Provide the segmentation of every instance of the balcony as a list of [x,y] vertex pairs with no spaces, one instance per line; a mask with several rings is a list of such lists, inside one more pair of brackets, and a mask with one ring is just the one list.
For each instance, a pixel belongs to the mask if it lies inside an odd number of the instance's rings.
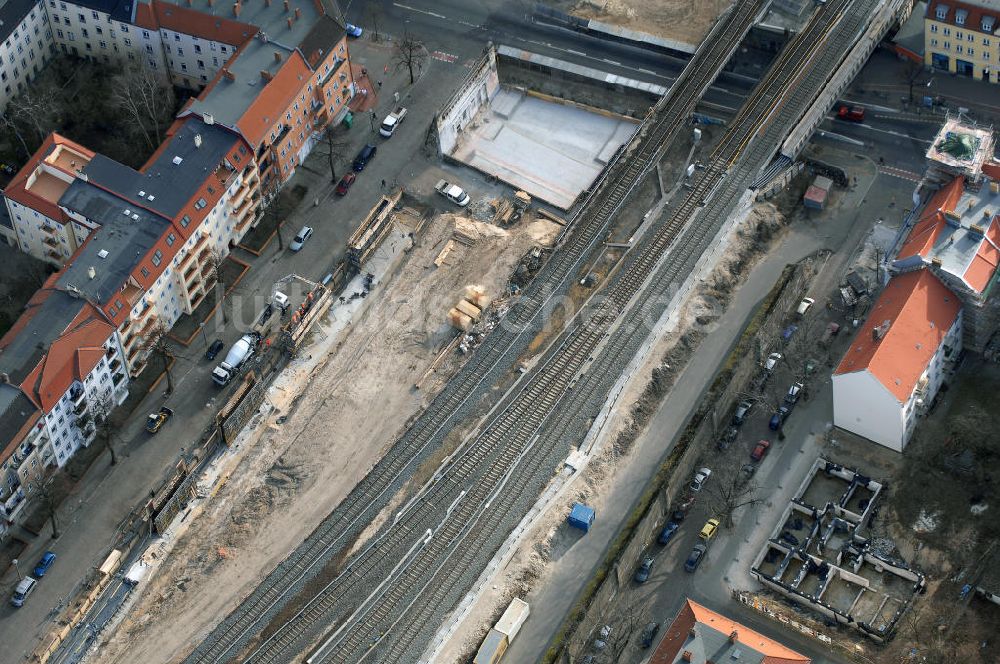
[[55,226],[47,225],[42,225],[41,228],[42,232],[48,235],[53,236],[57,234],[58,230]]
[[125,378],[125,374],[119,371],[115,371],[117,372],[113,373],[112,380],[113,384],[116,388],[120,387]]
[[128,303],[130,307],[134,307],[140,300],[144,289],[132,284],[127,284],[122,290],[123,296]]
[[48,249],[44,255],[48,258],[59,261],[61,259],[61,254],[53,249]]
[[78,417],[83,416],[87,411],[89,403],[85,398],[78,403],[74,406],[73,411]]
[[10,522],[14,521],[23,509],[25,502],[25,493],[17,480],[13,487],[5,485],[3,492],[6,496],[2,504],[2,508],[6,519]]
[[114,358],[109,363],[109,368],[112,373],[116,372],[123,366],[120,357],[116,354]]
[[10,469],[16,473],[36,448],[33,444],[27,443],[29,444],[22,444],[18,450],[11,455],[11,462]]

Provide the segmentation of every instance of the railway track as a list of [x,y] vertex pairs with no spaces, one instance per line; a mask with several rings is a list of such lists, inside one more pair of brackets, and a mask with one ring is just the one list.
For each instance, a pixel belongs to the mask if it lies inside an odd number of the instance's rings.
[[664,98],[651,111],[644,128],[619,155],[594,191],[562,243],[534,283],[507,315],[507,324],[494,331],[461,373],[456,376],[372,472],[309,538],[274,570],[190,655],[186,662],[221,662],[236,659],[243,648],[336,553],[366,527],[434,446],[442,440],[449,427],[469,416],[478,404],[478,397],[510,368],[535,331],[539,314],[547,300],[564,289],[591,251],[600,243],[620,205],[679,133],[695,104],[737,48],[754,18],[762,10],[763,0],[751,0],[739,3],[726,19],[717,24],[689,66]]
[[[515,471],[555,410],[555,406],[625,312],[633,306],[676,238],[721,183],[725,175],[773,118],[779,101],[786,97],[791,86],[799,81],[851,0],[841,0],[820,11],[799,38],[789,46],[738,116],[738,120],[714,153],[708,167],[671,218],[621,276],[606,299],[588,314],[588,323],[569,332],[520,394],[464,453],[436,478],[410,510],[351,563],[347,570],[319,593],[306,607],[249,657],[254,662],[287,661],[302,648],[310,626],[336,623],[345,617],[330,610],[353,589],[374,587],[386,560],[404,559],[375,593],[368,596],[310,661],[359,661],[377,650],[386,634],[394,633],[378,659],[392,660],[413,641],[406,636],[423,628],[448,593],[448,583],[431,584],[436,574],[444,570],[464,569],[468,558],[478,555],[480,547],[460,545],[492,525],[482,518],[488,508],[494,514],[524,493],[524,487],[536,473]],[[688,237],[688,248],[704,244],[706,231]],[[401,631],[395,626],[414,606],[414,596],[421,598]],[[753,154],[759,169],[770,155]],[[726,199],[746,188],[727,186]],[[450,505],[442,522],[440,509]]]

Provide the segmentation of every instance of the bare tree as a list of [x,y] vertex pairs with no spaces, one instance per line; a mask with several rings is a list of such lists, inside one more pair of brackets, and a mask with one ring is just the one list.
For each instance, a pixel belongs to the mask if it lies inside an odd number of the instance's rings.
[[111,101],[124,115],[127,121],[126,126],[130,127],[136,137],[144,140],[150,149],[154,149],[162,143],[165,131],[172,120],[175,104],[175,97],[173,89],[159,73],[136,62],[126,61],[119,72],[111,78]]
[[379,23],[383,17],[383,13],[380,7],[375,3],[370,3],[368,8],[367,17],[370,28],[370,35],[371,41],[376,42],[380,41],[379,27]]
[[31,157],[32,153],[28,145],[24,135],[20,128],[13,118],[5,111],[0,114],[0,125],[10,136],[14,138],[24,154],[25,161]]
[[208,275],[216,282],[215,286],[218,297],[218,305],[222,312],[224,323],[228,323],[228,316],[225,304],[226,286],[223,266],[224,268],[225,259],[218,250],[213,249],[209,254],[206,260],[206,264],[209,268]]
[[95,440],[103,447],[107,449],[110,455],[110,465],[117,465],[117,457],[113,442],[117,435],[118,427],[112,420],[113,405],[109,396],[92,404],[93,417],[96,424]]
[[61,119],[59,115],[60,104],[57,98],[58,91],[51,85],[30,86],[20,94],[10,100],[5,115],[17,127],[16,136],[22,143],[22,147],[32,151],[38,147],[50,133],[61,127]]
[[173,359],[173,353],[169,345],[168,338],[168,330],[162,322],[158,320],[153,324],[151,332],[146,338],[143,345],[143,351],[145,355],[156,355],[162,363],[162,369],[167,377],[167,394],[173,393],[173,386],[172,375],[170,369],[170,364]]
[[736,511],[745,506],[753,506],[761,503],[760,487],[753,478],[754,466],[741,463],[742,459],[737,457],[732,459],[714,474],[709,482],[705,484],[704,493],[708,506],[714,516],[719,519],[725,528],[731,528],[733,524],[733,516]]
[[343,134],[334,126],[328,125],[324,132],[326,154],[328,161],[331,182],[337,181],[337,165],[345,162],[350,149],[350,145]]
[[39,488],[39,492],[43,508],[46,515],[46,519],[50,520],[52,530],[51,539],[58,539],[61,535],[57,515],[57,511],[60,501],[53,485],[54,481],[51,477],[47,481],[43,482]]
[[397,72],[405,68],[409,74],[410,84],[415,83],[415,71],[420,72],[427,57],[427,53],[424,44],[407,31],[397,43],[396,48],[391,60]]

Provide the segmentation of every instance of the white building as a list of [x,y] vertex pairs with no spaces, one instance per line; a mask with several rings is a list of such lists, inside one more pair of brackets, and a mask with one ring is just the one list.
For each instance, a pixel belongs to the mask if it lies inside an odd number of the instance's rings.
[[41,71],[54,52],[52,34],[43,3],[39,0],[9,0],[0,7],[0,110],[5,109],[9,100],[14,96],[23,91],[31,80]]
[[959,300],[930,270],[920,270],[895,276],[883,290],[833,376],[834,425],[902,453],[912,433],[918,416],[937,394],[950,362],[956,358],[962,346],[962,308]]

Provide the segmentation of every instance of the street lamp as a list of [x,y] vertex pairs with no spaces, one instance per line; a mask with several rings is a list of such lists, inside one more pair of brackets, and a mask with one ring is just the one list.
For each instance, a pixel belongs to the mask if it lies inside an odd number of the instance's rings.
[[370,115],[371,129],[372,133],[376,133],[376,113],[374,108],[370,110]]
[[203,321],[199,323],[199,329],[203,337],[203,340],[206,347],[208,346],[207,336],[205,332],[205,321]]
[[11,561],[11,563],[15,569],[18,579],[19,583],[23,578],[23,577],[19,569],[18,564],[20,562],[16,558]]

